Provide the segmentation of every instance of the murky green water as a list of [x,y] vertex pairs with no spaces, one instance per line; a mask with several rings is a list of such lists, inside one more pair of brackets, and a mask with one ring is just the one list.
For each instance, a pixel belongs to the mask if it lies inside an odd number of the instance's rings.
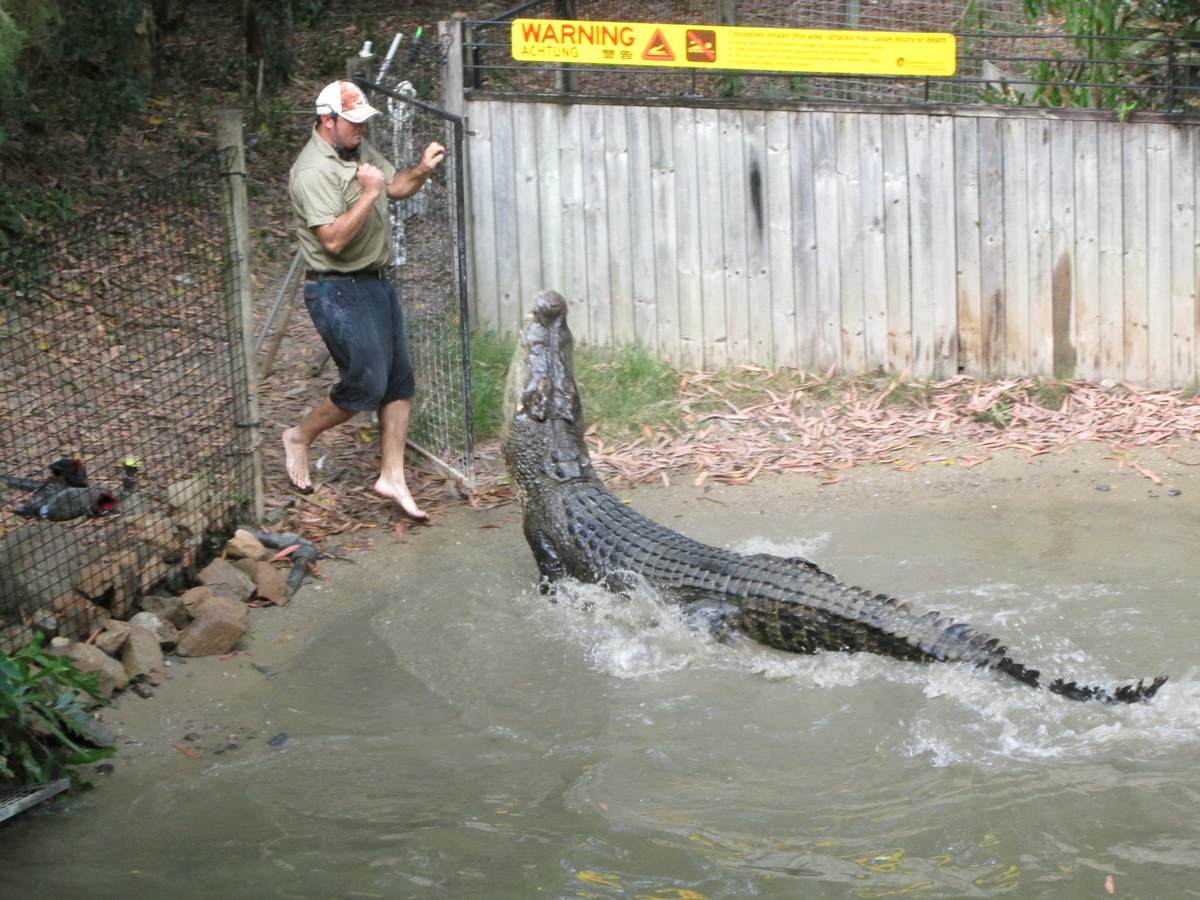
[[438,545],[426,538],[394,568],[348,567],[327,590],[351,590],[370,600],[323,632],[276,681],[263,718],[291,739],[277,748],[261,742],[206,764],[187,782],[144,774],[112,781],[59,809],[16,820],[1,831],[0,898],[190,898],[707,898],[1063,898],[1200,896],[1200,809],[1195,772],[1200,759],[1200,687],[1196,667],[1197,503],[1187,496],[1116,507],[1100,496],[1018,496],[1000,505],[964,494],[877,508],[867,501],[815,512],[768,488],[755,495],[726,492],[721,505],[696,500],[697,491],[641,492],[638,508],[700,538],[740,549],[806,554],[846,580],[916,600],[1002,636],[1019,659],[1055,672],[1108,683],[1167,672],[1173,678],[1153,704],[1129,709],[1078,704],[948,666],[925,667],[866,656],[791,657],[747,645],[721,646],[686,630],[651,596],[620,600],[590,589],[551,606],[531,588],[535,572],[517,525],[482,530],[469,513],[456,513]]

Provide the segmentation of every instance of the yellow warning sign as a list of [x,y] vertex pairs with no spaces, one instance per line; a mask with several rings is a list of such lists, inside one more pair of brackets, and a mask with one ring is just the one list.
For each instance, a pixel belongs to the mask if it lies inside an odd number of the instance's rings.
[[956,37],[952,34],[940,33],[825,30],[576,21],[540,19],[516,19],[511,26],[512,55],[516,60],[647,66],[660,66],[810,73],[933,76],[953,75],[956,70]]

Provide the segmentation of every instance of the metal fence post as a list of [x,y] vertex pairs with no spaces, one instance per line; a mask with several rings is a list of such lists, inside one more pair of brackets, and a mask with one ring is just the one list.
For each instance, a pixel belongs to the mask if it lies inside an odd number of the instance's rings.
[[[558,90],[562,93],[579,93],[579,74],[577,68],[567,63],[559,64],[556,78]],[[574,20],[576,16],[576,5],[575,0],[555,0],[555,17],[562,20]]]
[[465,82],[463,50],[463,42],[464,16],[457,14],[447,21],[443,20],[438,23],[439,39],[446,48],[442,73],[442,105],[448,111],[460,117],[464,114],[465,105],[463,97]]
[[241,110],[223,110],[218,112],[216,134],[220,155],[221,205],[227,257],[225,291],[230,354],[232,361],[232,392],[234,408],[234,442],[239,454],[238,489],[251,502],[254,521],[260,521],[264,513],[262,452],[255,365],[252,347],[254,333],[249,252],[249,215],[246,186],[246,167]]

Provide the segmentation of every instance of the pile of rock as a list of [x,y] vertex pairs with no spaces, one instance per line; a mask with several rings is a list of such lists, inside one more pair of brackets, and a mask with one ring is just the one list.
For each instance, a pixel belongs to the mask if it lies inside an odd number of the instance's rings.
[[51,642],[51,653],[73,657],[79,671],[96,674],[99,688],[105,697],[130,686],[142,694],[165,678],[165,653],[185,658],[218,655],[231,651],[245,633],[249,606],[287,605],[289,592],[286,573],[270,561],[272,552],[251,532],[239,529],[224,547],[222,555],[199,572],[198,585],[177,596],[147,596],[140,599],[141,610],[126,621],[106,619],[97,631],[82,642],[56,637]]

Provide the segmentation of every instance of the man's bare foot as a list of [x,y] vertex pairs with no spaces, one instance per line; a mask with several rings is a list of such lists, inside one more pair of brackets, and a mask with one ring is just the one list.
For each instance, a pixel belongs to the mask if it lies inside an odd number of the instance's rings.
[[374,487],[375,491],[383,496],[395,501],[406,515],[415,520],[424,522],[429,520],[429,515],[417,506],[405,482],[401,481],[397,483],[380,476]]
[[313,490],[309,469],[308,452],[310,447],[298,437],[298,429],[294,427],[283,431],[281,437],[285,455],[285,467],[290,480],[297,491],[307,494]]

